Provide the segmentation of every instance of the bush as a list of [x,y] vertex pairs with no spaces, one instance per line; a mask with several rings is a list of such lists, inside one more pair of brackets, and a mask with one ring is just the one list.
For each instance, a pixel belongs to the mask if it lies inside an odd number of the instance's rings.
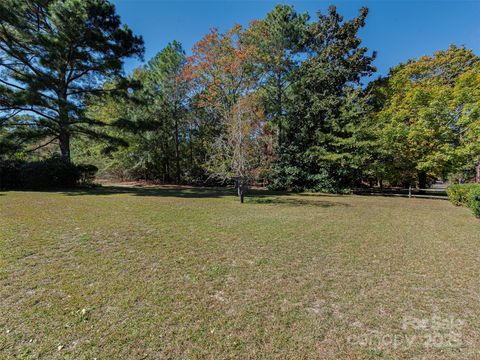
[[473,213],[476,217],[480,218],[480,186],[477,187],[472,189],[469,195],[469,200],[468,204]]
[[67,163],[58,157],[54,157],[34,162],[10,161],[0,161],[0,189],[27,189],[36,190],[54,188],[70,188],[80,184],[90,183],[93,181],[97,168],[91,165],[75,165],[72,163]]
[[23,162],[11,160],[7,160],[5,161],[0,161],[0,189],[10,189],[17,188],[21,182],[20,175],[20,170],[23,164]]
[[87,164],[80,164],[76,167],[79,172],[79,176],[78,183],[82,185],[92,185],[95,178],[96,173],[98,172],[98,168],[96,166]]
[[31,189],[64,188],[74,187],[79,179],[80,175],[76,166],[70,163],[66,163],[56,156],[45,160],[27,163],[22,167],[21,174],[21,182],[22,188]]
[[467,206],[471,209],[475,216],[480,218],[480,184],[456,184],[448,187],[447,192],[450,200],[454,205],[461,206]]
[[447,193],[449,198],[452,203],[457,206],[468,206],[469,202],[469,195],[471,191],[477,188],[480,188],[480,184],[457,184],[447,187]]

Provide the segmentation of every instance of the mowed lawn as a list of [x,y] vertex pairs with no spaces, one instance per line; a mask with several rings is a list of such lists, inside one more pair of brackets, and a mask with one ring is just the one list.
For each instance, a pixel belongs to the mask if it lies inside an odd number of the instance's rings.
[[313,195],[309,194],[279,195],[257,192],[241,206],[230,191],[205,189],[139,188],[107,187],[95,190],[64,192],[0,192],[0,358],[117,359],[242,359],[437,358],[480,358],[480,224],[467,209],[454,207],[448,201],[378,197]]

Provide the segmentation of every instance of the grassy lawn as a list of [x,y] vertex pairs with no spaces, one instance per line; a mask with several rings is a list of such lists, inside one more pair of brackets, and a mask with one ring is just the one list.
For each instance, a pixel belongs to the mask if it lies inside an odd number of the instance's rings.
[[296,359],[309,358],[480,358],[480,224],[466,208],[456,208],[446,201],[378,197],[311,195],[275,195],[259,192],[242,206],[229,192],[205,189],[137,188],[106,187],[98,190],[67,192],[0,192],[0,358],[138,359],[179,358],[191,359],[262,358]]

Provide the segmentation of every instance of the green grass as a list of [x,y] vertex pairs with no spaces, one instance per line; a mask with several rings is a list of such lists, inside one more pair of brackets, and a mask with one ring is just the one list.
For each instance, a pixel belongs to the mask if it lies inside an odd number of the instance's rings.
[[469,209],[455,207],[446,201],[379,197],[272,194],[257,192],[242,205],[229,192],[205,189],[139,188],[106,187],[95,190],[66,192],[0,192],[0,358],[118,359],[201,358],[216,359],[389,358],[478,358],[480,354],[480,222],[471,215]]

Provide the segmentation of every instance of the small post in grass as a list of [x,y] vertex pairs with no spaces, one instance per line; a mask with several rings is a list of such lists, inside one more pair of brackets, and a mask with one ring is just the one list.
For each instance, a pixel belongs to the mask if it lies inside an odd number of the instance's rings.
[[411,198],[412,196],[412,188],[410,184],[409,187],[409,192],[408,197]]
[[246,191],[248,187],[248,181],[246,178],[242,177],[238,177],[236,178],[235,179],[235,187],[237,190],[240,201],[240,203],[244,204],[244,198]]

